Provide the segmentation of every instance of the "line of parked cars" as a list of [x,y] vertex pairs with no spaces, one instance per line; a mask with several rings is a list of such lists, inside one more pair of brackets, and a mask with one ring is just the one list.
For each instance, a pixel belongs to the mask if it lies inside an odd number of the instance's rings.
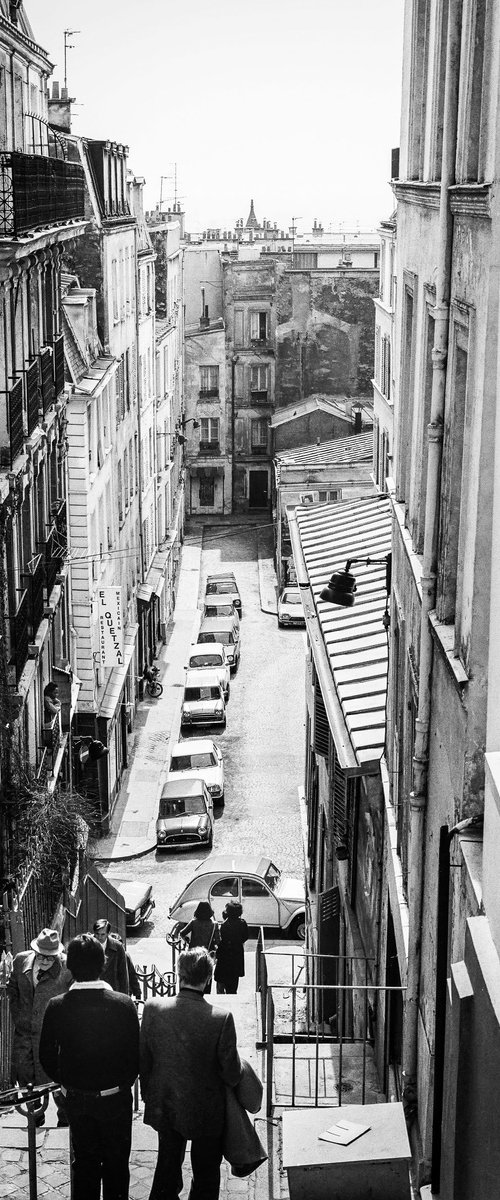
[[[226,708],[230,695],[230,679],[237,669],[240,658],[240,615],[242,608],[240,595],[233,572],[208,576],[197,644],[192,645],[188,654],[181,712],[181,732],[198,729],[226,728]],[[157,850],[172,851],[191,847],[212,848],[214,824],[214,804],[224,804],[224,774],[222,754],[216,743],[209,737],[183,739],[172,750],[167,780],[162,791],[157,822]]]

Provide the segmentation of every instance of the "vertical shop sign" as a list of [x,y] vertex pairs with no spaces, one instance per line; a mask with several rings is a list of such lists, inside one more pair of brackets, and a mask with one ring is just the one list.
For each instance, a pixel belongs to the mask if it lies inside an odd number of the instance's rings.
[[109,667],[123,665],[124,659],[123,649],[124,635],[124,628],[121,587],[108,587],[97,590],[99,647],[99,659],[102,666]]

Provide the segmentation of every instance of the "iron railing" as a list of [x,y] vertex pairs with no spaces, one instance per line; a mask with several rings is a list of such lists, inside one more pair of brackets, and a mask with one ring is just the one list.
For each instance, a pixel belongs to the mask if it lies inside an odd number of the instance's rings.
[[38,356],[40,368],[40,383],[43,412],[46,413],[48,409],[55,401],[55,389],[53,359],[53,351],[51,346],[45,346],[40,351]]
[[55,523],[51,530],[45,546],[45,567],[47,591],[47,595],[49,598],[55,584],[57,576],[60,574],[64,561],[67,548],[67,535],[63,523],[60,530]]
[[29,632],[30,638],[33,642],[43,617],[44,611],[44,591],[45,573],[43,557],[40,553],[32,560],[26,573],[21,576],[28,592],[29,602]]
[[[389,1041],[384,1014],[389,998],[397,993],[404,1001],[405,987],[376,986],[368,981],[367,960],[351,956],[327,956],[288,948],[282,951],[273,950],[272,962],[282,957],[289,960],[285,980],[270,982],[262,930],[258,938],[256,961],[256,989],[260,997],[261,1046],[266,1049],[266,1070],[267,1116],[271,1117],[274,1107],[341,1106],[348,1094],[348,1103],[370,1104],[389,1097],[388,1093],[397,1092],[398,1064],[391,1062]],[[365,977],[365,982],[327,984],[314,982],[314,975],[322,973],[323,960],[334,960],[342,967],[338,971],[339,978]],[[330,1024],[319,1019],[325,992],[331,993],[334,1016]]]
[[27,417],[27,423],[28,437],[32,434],[39,422],[41,405],[41,395],[39,385],[39,372],[37,360],[35,358],[25,369],[25,386]]
[[64,338],[61,333],[54,338],[53,348],[53,356],[54,378],[56,396],[60,395],[64,388]]
[[60,159],[11,151],[0,153],[0,236],[17,238],[31,231],[83,219],[85,214],[84,170],[80,164]]
[[13,385],[8,394],[8,411],[10,442],[10,468],[12,470],[16,457],[22,453],[24,444],[23,413],[23,401],[22,380],[20,377]]

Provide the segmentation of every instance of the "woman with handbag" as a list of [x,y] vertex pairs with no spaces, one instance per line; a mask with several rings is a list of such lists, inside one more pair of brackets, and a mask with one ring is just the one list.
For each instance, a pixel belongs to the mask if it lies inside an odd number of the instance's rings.
[[217,952],[217,958],[214,976],[217,986],[217,993],[236,994],[238,989],[239,979],[245,974],[244,959],[244,944],[249,935],[247,924],[242,915],[243,911],[241,904],[237,901],[229,900],[223,913],[224,920],[220,930],[220,942]]
[[[200,946],[204,947],[215,957],[220,940],[219,926],[215,920],[213,909],[208,901],[200,901],[195,910],[193,919],[185,926],[180,935],[190,950]],[[205,992],[211,992],[211,978]]]

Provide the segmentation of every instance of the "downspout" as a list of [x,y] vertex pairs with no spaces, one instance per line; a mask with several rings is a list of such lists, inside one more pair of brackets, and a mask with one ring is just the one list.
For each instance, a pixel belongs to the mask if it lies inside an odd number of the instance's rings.
[[449,199],[449,189],[455,181],[455,173],[462,6],[462,0],[450,0],[448,19],[438,251],[434,316],[433,368],[430,422],[428,428],[428,455],[421,609],[418,710],[416,721],[413,766],[413,790],[410,795],[410,828],[408,872],[409,944],[403,1065],[405,1107],[408,1115],[416,1112],[416,1103],[419,991],[421,956],[421,927],[423,884],[423,844],[427,801],[429,734],[433,648],[429,615],[435,606],[444,412],[447,371],[451,261],[453,222]]
[[134,250],[135,282],[135,314],[136,364],[137,412],[137,425],[139,448],[138,458],[139,476],[138,501],[139,515],[139,540],[141,571],[141,581],[144,581],[145,570],[143,536],[143,511],[142,504],[143,470],[141,426],[141,388],[139,342],[139,300],[140,292],[139,287],[138,256],[137,241],[138,233],[136,220],[134,227]]

